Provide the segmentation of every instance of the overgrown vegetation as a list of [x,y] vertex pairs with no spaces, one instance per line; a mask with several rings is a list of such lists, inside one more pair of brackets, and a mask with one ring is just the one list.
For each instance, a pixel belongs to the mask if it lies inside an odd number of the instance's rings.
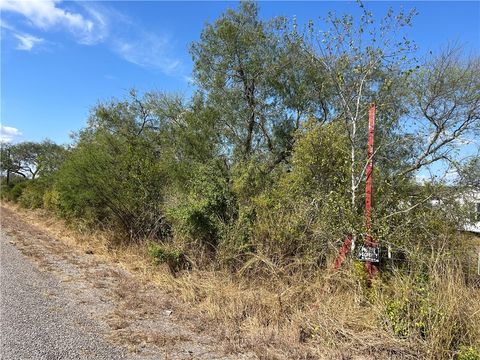
[[[244,2],[204,28],[200,40],[191,46],[197,90],[190,100],[171,94],[151,92],[140,95],[133,90],[126,99],[103,102],[93,108],[86,127],[79,132],[67,149],[47,141],[40,143],[2,144],[2,199],[17,202],[27,208],[45,208],[75,225],[94,230],[114,230],[124,243],[144,246],[156,263],[166,263],[176,276],[203,271],[219,271],[237,283],[227,285],[235,299],[208,292],[201,282],[193,285],[196,295],[190,301],[215,304],[217,317],[244,330],[255,322],[260,331],[287,334],[298,330],[298,342],[341,349],[358,341],[350,338],[358,332],[373,333],[376,326],[390,356],[388,341],[399,347],[399,356],[470,359],[478,358],[480,343],[480,295],[464,275],[474,243],[458,230],[468,217],[454,198],[465,189],[478,189],[478,158],[463,165],[456,156],[460,141],[480,135],[480,62],[478,56],[466,57],[459,48],[447,48],[421,61],[415,57],[417,49],[407,35],[415,13],[388,13],[379,21],[361,4],[361,17],[327,15],[328,31],[319,31],[313,22],[304,28],[286,19],[261,20],[256,3]],[[393,250],[393,258],[380,264],[382,274],[371,290],[365,286],[363,266],[350,259],[345,272],[331,275],[331,264],[346,233],[354,234],[359,242],[363,241],[363,200],[368,108],[373,101],[377,108],[375,188],[374,237]],[[433,163],[455,164],[462,179],[455,186],[438,181],[419,184],[415,175]],[[344,333],[331,331],[327,319],[335,301],[343,302],[357,320],[338,313]],[[367,345],[358,351],[372,351]]]

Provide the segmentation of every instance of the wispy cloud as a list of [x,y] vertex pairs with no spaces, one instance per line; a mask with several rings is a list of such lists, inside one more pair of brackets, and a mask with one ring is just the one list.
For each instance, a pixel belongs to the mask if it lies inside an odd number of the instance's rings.
[[33,35],[18,31],[17,29],[4,21],[0,21],[0,28],[8,30],[18,41],[16,48],[17,50],[30,51],[37,45],[44,42],[44,39]]
[[18,34],[18,33],[13,35],[19,40],[19,44],[17,45],[17,49],[19,50],[30,51],[37,44],[41,43],[45,40],[44,39],[36,37],[32,35],[26,34]]
[[117,80],[119,79],[115,76],[109,74],[105,74],[107,75],[104,75],[104,78],[108,80],[113,80],[111,81],[115,80]]
[[[158,70],[168,75],[177,75],[182,76],[183,70],[181,62],[178,58],[172,55],[174,48],[172,38],[165,33],[155,33],[144,29],[141,24],[135,22],[131,18],[109,6],[93,2],[69,3],[68,9],[64,7],[61,0],[22,1],[14,0],[0,0],[0,11],[13,13],[22,15],[27,21],[30,26],[42,31],[59,30],[65,30],[72,34],[78,43],[86,45],[95,45],[101,43],[126,61],[141,67]],[[40,37],[11,29],[10,30],[19,42],[17,50],[30,50],[44,40]]]
[[0,125],[0,142],[9,143],[11,142],[16,138],[22,135],[22,133],[17,129],[13,127],[5,126],[1,124]]
[[[4,20],[5,19],[0,18],[0,27],[4,29],[12,31],[16,31],[16,29],[11,25]],[[1,5],[0,4],[0,7],[1,9]],[[1,4],[1,1],[0,3]]]
[[179,60],[169,55],[172,49],[171,42],[168,36],[164,35],[162,36],[150,33],[139,32],[135,37],[124,38],[126,37],[119,37],[113,41],[113,50],[124,59],[129,62],[143,67],[159,69],[166,74],[173,74],[180,69],[181,63]]

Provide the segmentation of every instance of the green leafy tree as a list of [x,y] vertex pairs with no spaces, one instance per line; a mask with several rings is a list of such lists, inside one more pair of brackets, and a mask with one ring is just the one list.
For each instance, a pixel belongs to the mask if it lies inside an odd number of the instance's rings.
[[391,148],[385,148],[394,138],[399,136],[394,132],[398,129],[399,120],[406,110],[404,105],[406,81],[411,73],[409,66],[409,53],[414,50],[414,45],[405,37],[401,37],[403,28],[410,25],[415,12],[394,14],[391,9],[380,22],[360,3],[361,15],[358,19],[350,15],[337,16],[334,12],[327,15],[328,30],[317,31],[314,22],[309,23],[308,34],[305,38],[303,48],[310,56],[315,67],[321,72],[327,74],[330,86],[333,90],[333,95],[328,105],[333,120],[343,123],[350,147],[350,199],[352,208],[356,209],[358,196],[365,171],[365,160],[358,155],[364,153],[367,132],[369,103],[376,103],[378,117],[377,122],[376,146],[383,153],[385,161],[394,154]]
[[[133,91],[129,100],[111,102],[99,105],[93,109],[87,128],[80,133],[71,155],[60,171],[57,187],[60,194],[60,206],[65,215],[72,215],[76,217],[90,217],[94,220],[111,220],[120,224],[126,234],[133,240],[159,236],[168,229],[165,224],[162,206],[165,186],[168,182],[164,167],[162,149],[158,137],[161,132],[162,122],[167,121],[167,116],[161,117],[154,113],[154,103],[149,95],[141,100]],[[157,102],[165,110],[168,114],[168,108]]]
[[335,122],[323,126],[312,119],[304,125],[297,135],[292,154],[292,162],[287,171],[282,171],[271,188],[265,188],[263,192],[255,197],[256,219],[253,230],[255,247],[263,254],[279,264],[284,264],[300,259],[308,264],[324,265],[332,245],[351,230],[355,220],[349,205],[348,189],[349,185],[349,151],[348,142],[341,126]]
[[459,173],[460,179],[459,177],[460,184],[468,188],[471,188],[476,190],[480,190],[480,157],[476,156],[468,161],[459,169]]
[[236,148],[232,149],[241,157],[247,157],[252,154],[256,142],[261,141],[263,145],[269,141],[270,135],[267,131],[264,117],[267,113],[261,107],[265,98],[265,70],[264,65],[271,47],[264,25],[258,18],[258,9],[256,4],[252,2],[243,2],[239,12],[229,10],[212,25],[208,23],[202,32],[200,42],[192,44],[191,51],[195,63],[194,72],[195,79],[207,92],[211,103],[222,111],[221,120],[223,133],[231,144]]
[[[12,145],[7,143],[1,142],[0,145],[0,168],[2,175],[4,175],[6,179],[6,185],[9,186],[10,182],[11,174],[16,173],[19,169],[13,161],[11,153],[12,149],[11,150]],[[22,175],[24,178],[23,174]]]
[[320,75],[314,74],[311,67],[302,67],[307,64],[299,49],[298,42],[282,36],[281,31],[285,21],[279,18],[269,22],[262,21],[258,15],[259,8],[255,2],[241,2],[238,10],[229,10],[212,24],[207,24],[202,32],[200,40],[192,45],[191,50],[194,61],[194,73],[195,79],[207,96],[207,103],[217,110],[219,132],[224,140],[224,152],[231,159],[247,161],[253,156],[261,156],[268,160],[271,169],[288,157],[293,145],[294,133],[309,114],[320,114],[326,111],[323,101],[324,91],[317,94],[308,79],[311,74],[317,79]]
[[62,162],[65,156],[65,148],[48,140],[39,143],[33,142],[24,142],[12,145],[3,145],[2,152],[2,170],[17,174],[25,178],[35,179],[40,174],[47,174],[55,171]]

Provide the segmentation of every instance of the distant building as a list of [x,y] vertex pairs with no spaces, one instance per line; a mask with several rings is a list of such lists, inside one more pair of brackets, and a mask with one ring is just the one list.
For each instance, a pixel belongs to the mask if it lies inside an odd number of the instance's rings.
[[464,226],[464,230],[470,232],[480,234],[480,190],[471,190],[466,192],[459,198],[459,202],[468,206],[470,206],[470,210],[471,214],[469,221]]

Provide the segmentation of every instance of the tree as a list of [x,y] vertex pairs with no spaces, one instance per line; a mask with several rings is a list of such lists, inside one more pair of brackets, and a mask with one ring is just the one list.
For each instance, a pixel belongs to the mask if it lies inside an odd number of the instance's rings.
[[459,180],[460,184],[468,188],[474,189],[480,192],[480,158],[478,155],[468,161],[462,166],[459,169]]
[[312,21],[309,26],[309,36],[305,37],[303,48],[319,72],[326,73],[333,92],[331,100],[326,107],[331,115],[331,121],[338,121],[342,122],[350,143],[350,199],[352,208],[356,208],[359,189],[365,170],[365,164],[357,154],[365,148],[368,122],[367,118],[369,103],[375,102],[380,118],[377,134],[376,145],[387,154],[390,149],[382,149],[394,136],[400,118],[405,112],[403,100],[406,80],[410,74],[408,56],[415,46],[405,37],[399,37],[398,33],[404,27],[410,25],[415,12],[394,14],[392,10],[377,24],[372,14],[360,3],[362,14],[359,20],[348,14],[340,17],[333,13],[329,13],[326,21],[329,26],[329,30],[317,32]]
[[186,110],[181,98],[157,93],[148,93],[141,97],[133,90],[128,99],[121,101],[114,100],[97,105],[92,111],[86,128],[79,133],[71,154],[59,173],[56,186],[60,194],[60,206],[64,215],[80,218],[89,218],[93,222],[113,222],[119,224],[127,236],[132,240],[160,237],[164,236],[168,231],[164,213],[165,189],[170,182],[168,170],[175,169],[175,163],[181,160],[184,154],[176,138],[172,138],[173,128],[182,127],[184,123],[183,117]]
[[234,147],[234,151],[240,158],[247,158],[259,147],[266,145],[271,147],[271,134],[268,128],[267,119],[269,108],[266,104],[266,69],[265,64],[271,56],[271,51],[273,44],[265,28],[265,24],[258,19],[258,8],[255,2],[241,2],[239,11],[228,10],[214,25],[208,24],[202,32],[200,42],[192,44],[191,51],[195,63],[194,75],[200,86],[206,90],[210,102],[217,108],[222,109],[221,120],[224,134],[227,139]]
[[415,133],[408,135],[415,139],[416,151],[412,152],[409,166],[400,173],[402,176],[439,161],[451,162],[456,163],[458,152],[462,145],[470,142],[480,134],[480,59],[477,55],[469,58],[462,58],[459,47],[451,47],[428,59],[414,77],[411,86],[412,97],[411,104],[412,109],[411,114],[412,118],[416,120],[412,127]]
[[12,159],[11,153],[11,149],[12,145],[8,143],[1,142],[0,145],[0,169],[2,174],[6,173],[5,174],[6,178],[6,185],[8,186],[10,183],[10,175],[17,172],[18,168],[14,163]]
[[323,97],[326,91],[316,92],[308,78],[312,76],[317,80],[322,74],[315,74],[300,51],[298,39],[293,40],[283,36],[280,31],[286,22],[279,18],[267,23],[259,19],[257,3],[253,2],[241,2],[238,11],[229,10],[213,24],[208,24],[202,32],[200,40],[192,45],[191,50],[194,61],[194,76],[201,89],[207,96],[207,104],[217,110],[219,127],[224,141],[224,152],[236,160],[248,161],[252,156],[260,156],[268,160],[271,169],[289,156],[294,141],[294,133],[309,116],[325,112]]
[[42,143],[30,142],[24,142],[12,145],[2,145],[2,171],[7,171],[7,179],[9,174],[14,173],[25,178],[35,179],[39,174],[50,173],[58,169],[64,158],[65,154],[65,148],[45,139]]

